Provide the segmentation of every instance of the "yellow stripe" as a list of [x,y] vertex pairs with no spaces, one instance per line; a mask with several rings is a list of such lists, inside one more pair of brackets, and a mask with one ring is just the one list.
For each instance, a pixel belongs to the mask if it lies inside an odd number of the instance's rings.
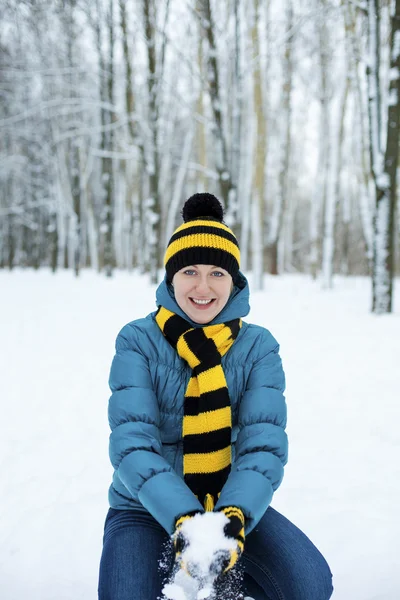
[[[207,326],[203,328],[204,333],[208,338],[212,338],[221,356],[224,356],[233,344],[235,340],[231,337],[232,333],[230,328],[224,324],[216,324],[218,325]],[[239,327],[243,326],[242,325],[242,320],[239,321]]]
[[243,512],[239,508],[235,507],[230,507],[228,508],[224,508],[223,511],[225,515],[229,518],[233,517],[234,516],[238,518],[244,526],[245,519],[244,518]]
[[204,327],[203,326],[203,331],[206,336],[206,337],[211,338],[219,333],[225,329],[228,329],[230,333],[230,329],[223,323],[220,324],[211,325]]
[[238,553],[236,550],[232,550],[230,553],[230,561],[224,572],[226,573],[228,571],[235,565],[238,559]]
[[197,377],[199,383],[199,387],[202,394],[222,388],[227,386],[226,380],[222,366],[220,364],[201,373]]
[[206,433],[231,426],[231,406],[207,412],[194,416],[184,416],[183,421],[183,435],[189,435]]
[[175,527],[176,529],[180,527],[184,522],[185,521],[191,518],[193,518],[189,515],[184,515],[178,519],[175,524]]
[[231,464],[231,446],[229,446],[219,451],[201,454],[192,454],[184,455],[184,474],[208,473],[218,472]]
[[204,503],[204,507],[206,512],[212,512],[214,508],[214,499],[212,495],[210,494],[206,494]]
[[189,228],[194,227],[201,227],[205,226],[210,227],[214,227],[217,229],[221,229],[233,235],[232,230],[227,226],[219,222],[207,220],[199,220],[188,222],[181,225],[174,231],[174,235]]
[[233,340],[229,340],[229,339],[224,342],[218,347],[218,351],[220,352],[221,356],[224,356],[228,351],[232,345],[233,344]]
[[168,247],[164,259],[164,265],[166,265],[169,259],[175,254],[180,251],[188,248],[201,247],[213,248],[223,250],[233,255],[239,264],[240,260],[240,252],[238,247],[232,242],[215,234],[203,234],[198,234],[188,235],[171,243]]
[[162,307],[155,317],[155,319],[162,332],[164,332],[165,325],[168,320],[172,315],[173,317],[175,313],[174,313],[163,307]]
[[200,392],[197,377],[191,377],[188,384],[185,394],[185,396],[200,397]]
[[[231,329],[223,324],[223,328],[218,331],[213,329],[221,326],[219,325],[202,328],[205,334],[209,338],[213,339],[217,349],[222,357],[229,349],[232,345],[234,341],[231,336]],[[207,331],[212,328],[214,331]]]
[[183,335],[181,335],[177,343],[177,350],[179,355],[188,362],[189,366],[193,369],[200,364],[200,360],[197,357],[191,350],[188,345]]

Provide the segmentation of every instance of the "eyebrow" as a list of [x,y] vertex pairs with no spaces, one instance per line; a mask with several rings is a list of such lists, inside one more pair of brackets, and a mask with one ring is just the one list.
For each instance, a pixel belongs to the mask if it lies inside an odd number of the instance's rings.
[[[209,265],[211,269],[212,268],[219,268],[223,269],[222,268],[215,265]],[[193,267],[197,267],[198,269],[198,265],[192,265]]]

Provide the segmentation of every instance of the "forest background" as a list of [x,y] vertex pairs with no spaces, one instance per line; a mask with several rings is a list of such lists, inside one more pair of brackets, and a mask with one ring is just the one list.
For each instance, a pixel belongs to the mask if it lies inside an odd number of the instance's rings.
[[392,311],[392,285],[399,248],[400,217],[396,207],[398,191],[400,88],[400,0],[72,0],[5,0],[0,7],[0,185],[0,267],[73,268],[77,274],[87,266],[110,276],[115,268],[149,272],[152,284],[159,279],[163,248],[180,219],[179,208],[191,193],[206,190],[220,197],[226,209],[226,221],[238,235],[242,251],[242,268],[253,272],[255,289],[262,289],[264,273],[307,273],[331,287],[333,273],[372,275],[372,310],[379,313]]
[[397,600],[400,596],[398,566],[400,531],[398,500],[400,492],[399,423],[400,288],[399,197],[400,0],[21,0],[0,0],[0,390],[3,424],[0,457],[5,476],[0,479],[0,586],[2,600],[86,600],[97,597],[97,577],[112,466],[108,459],[107,382],[117,333],[125,323],[150,313],[161,276],[163,248],[180,219],[180,207],[190,194],[203,190],[217,194],[226,207],[226,219],[240,239],[242,266],[252,288],[250,320],[270,329],[279,341],[287,380],[290,456],[283,485],[274,497],[274,506],[308,534],[332,566],[336,600]]

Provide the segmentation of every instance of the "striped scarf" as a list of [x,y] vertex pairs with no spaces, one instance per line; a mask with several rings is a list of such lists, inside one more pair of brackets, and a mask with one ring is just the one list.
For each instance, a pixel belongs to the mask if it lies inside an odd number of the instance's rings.
[[192,369],[192,373],[185,394],[182,432],[183,436],[183,470],[185,482],[204,506],[206,510],[212,510],[231,470],[231,438],[232,420],[230,399],[221,360],[233,344],[240,330],[242,323],[241,318],[225,323],[194,328],[182,317],[160,306],[155,319],[162,332],[168,341],[176,350],[179,356],[187,362]]

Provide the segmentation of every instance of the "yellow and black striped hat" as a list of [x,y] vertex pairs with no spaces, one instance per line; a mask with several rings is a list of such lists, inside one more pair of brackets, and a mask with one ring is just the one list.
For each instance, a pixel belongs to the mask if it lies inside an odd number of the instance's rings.
[[176,229],[168,243],[164,259],[168,280],[172,281],[174,274],[186,266],[201,264],[215,265],[228,271],[234,281],[238,273],[240,266],[240,251],[237,239],[230,228],[223,223],[223,207],[216,197],[208,193],[196,193],[186,201],[182,210],[183,224]]

